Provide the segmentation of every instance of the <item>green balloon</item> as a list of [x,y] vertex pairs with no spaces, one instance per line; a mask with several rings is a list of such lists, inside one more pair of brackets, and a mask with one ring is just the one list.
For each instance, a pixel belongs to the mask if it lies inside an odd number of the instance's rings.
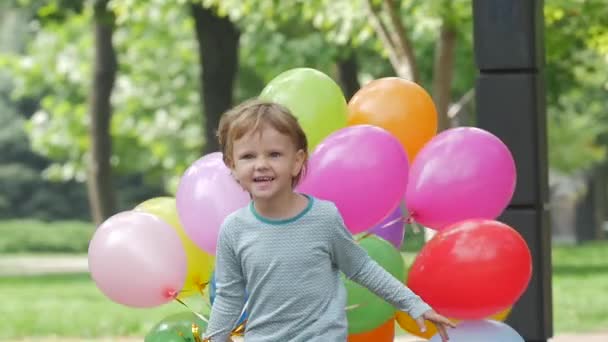
[[[345,284],[347,291],[347,307],[360,306],[351,308],[347,311],[348,327],[349,334],[356,334],[370,331],[380,326],[395,315],[396,310],[393,306],[374,294],[366,288],[348,279],[344,279]],[[403,280],[405,275],[403,259],[399,251],[389,242],[381,238],[374,235],[370,235],[362,239],[358,242],[362,248],[367,251],[370,257],[397,279]]]
[[145,338],[145,342],[192,342],[195,340],[192,338],[185,339],[187,338],[180,336],[178,332],[170,330],[163,331],[159,331],[152,334],[148,334]]
[[282,73],[269,82],[259,95],[260,99],[278,103],[288,108],[297,118],[308,138],[309,150],[311,150],[326,137],[333,132],[346,126],[348,109],[346,101],[341,89],[329,76],[317,70],[310,68],[295,68]]
[[198,325],[201,334],[206,331],[207,323],[191,312],[183,312],[168,316],[163,319],[152,328],[145,337],[145,342],[182,342],[186,341],[189,342],[194,341],[194,337],[192,333],[192,324],[194,323]]

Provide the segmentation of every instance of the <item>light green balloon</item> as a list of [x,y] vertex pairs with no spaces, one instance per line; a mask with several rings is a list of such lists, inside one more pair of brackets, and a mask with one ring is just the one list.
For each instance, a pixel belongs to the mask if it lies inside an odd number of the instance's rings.
[[168,316],[163,319],[152,328],[145,337],[145,342],[179,342],[194,341],[194,337],[192,333],[192,324],[194,323],[198,325],[201,334],[205,332],[208,324],[191,312],[182,312]]
[[347,103],[340,87],[327,75],[317,70],[310,68],[295,68],[282,73],[269,82],[260,95],[260,99],[278,103],[288,108],[297,118],[308,138],[309,150],[313,150],[315,146],[331,133],[347,125]]
[[[347,310],[348,328],[349,334],[356,334],[370,331],[382,325],[392,317],[394,317],[396,310],[393,306],[374,294],[366,288],[348,279],[344,279],[345,284],[347,291],[347,306],[351,307],[356,305],[360,306]],[[367,251],[370,257],[397,279],[403,281],[405,274],[404,267],[404,263],[400,253],[391,243],[374,235],[369,235],[358,242],[362,248]]]

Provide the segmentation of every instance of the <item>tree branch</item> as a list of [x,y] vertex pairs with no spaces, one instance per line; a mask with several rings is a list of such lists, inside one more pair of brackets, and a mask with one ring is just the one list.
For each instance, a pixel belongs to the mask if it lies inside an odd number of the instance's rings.
[[447,114],[450,119],[456,118],[463,110],[465,106],[467,106],[474,98],[475,92],[475,88],[471,88],[455,103],[450,106]]
[[448,113],[451,100],[451,88],[452,84],[455,47],[457,34],[453,28],[444,21],[441,26],[440,31],[435,50],[435,58],[433,72],[433,97],[437,110],[439,131],[444,130],[450,127],[450,121],[448,117]]
[[391,25],[393,26],[393,43],[408,62],[404,63],[409,69],[409,78],[415,82],[419,83],[419,73],[417,67],[416,58],[404,25],[400,15],[399,3],[392,0],[383,0],[384,7],[389,16]]
[[381,19],[381,15],[374,6],[371,0],[366,0],[365,2],[367,10],[370,15],[370,20],[371,24],[379,38],[385,47],[390,61],[398,75],[401,63],[399,58],[397,54],[397,48],[392,40],[388,29]]

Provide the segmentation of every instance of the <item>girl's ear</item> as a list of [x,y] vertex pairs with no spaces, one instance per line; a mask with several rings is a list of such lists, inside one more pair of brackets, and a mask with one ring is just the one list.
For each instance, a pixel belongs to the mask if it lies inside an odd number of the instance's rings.
[[296,152],[294,169],[292,171],[292,177],[296,177],[297,175],[301,173],[305,161],[307,156],[305,151],[301,149]]

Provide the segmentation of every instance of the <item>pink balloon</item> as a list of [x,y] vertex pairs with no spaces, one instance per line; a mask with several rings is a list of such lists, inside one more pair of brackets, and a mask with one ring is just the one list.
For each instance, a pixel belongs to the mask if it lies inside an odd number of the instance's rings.
[[224,163],[220,152],[215,152],[204,156],[192,164],[186,171],[180,181],[176,195],[176,202],[179,217],[184,230],[191,240],[203,250],[215,256],[220,227],[226,217],[231,213],[248,204],[250,200],[249,194],[237,183]]
[[117,214],[107,219],[96,231],[90,243],[88,253],[88,264],[91,275],[98,288],[108,297],[115,302],[132,307],[151,307],[158,306],[173,300],[176,293],[182,289],[186,274],[186,256],[181,240],[175,231],[165,222],[153,215],[141,212],[127,211]]
[[348,229],[354,234],[368,230],[388,216],[399,204],[405,193],[407,182],[409,165],[406,153],[397,139],[382,128],[369,125],[357,125],[341,129],[328,136],[312,153],[305,176],[297,191],[334,202],[342,215]]
[[462,220],[475,218],[494,219],[500,215],[512,198],[516,183],[516,169],[514,160],[509,150],[501,140],[487,131],[473,127],[459,127],[442,132],[426,144],[413,161],[406,196],[406,205],[413,219],[424,226],[438,230]]

